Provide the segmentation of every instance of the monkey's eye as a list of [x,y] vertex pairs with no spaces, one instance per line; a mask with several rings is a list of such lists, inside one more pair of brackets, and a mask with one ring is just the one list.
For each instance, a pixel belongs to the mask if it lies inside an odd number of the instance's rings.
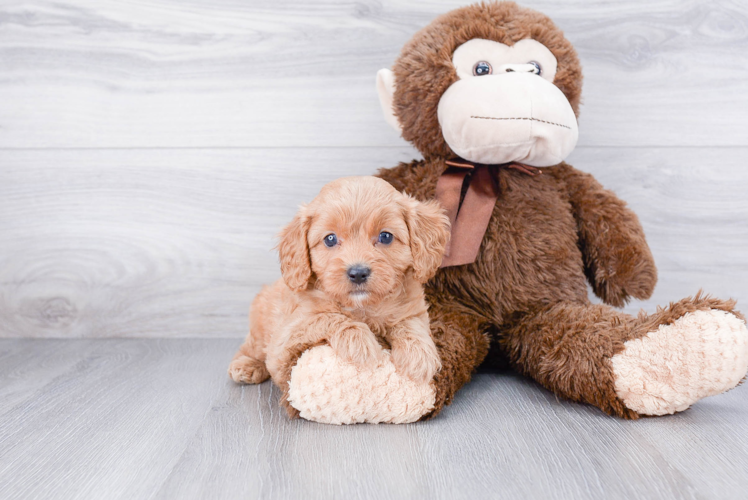
[[378,238],[378,242],[383,244],[385,245],[389,245],[393,240],[393,235],[388,232],[384,231],[380,233]]
[[490,75],[492,72],[492,67],[488,62],[484,61],[480,61],[475,64],[473,68],[473,72],[474,76],[481,76]]
[[542,71],[540,66],[539,63],[538,63],[534,61],[530,61],[528,64],[529,64],[535,67],[535,68],[532,72],[537,75],[541,75],[541,73]]
[[329,247],[333,247],[338,244],[338,240],[336,234],[332,233],[325,236],[324,241],[325,246]]

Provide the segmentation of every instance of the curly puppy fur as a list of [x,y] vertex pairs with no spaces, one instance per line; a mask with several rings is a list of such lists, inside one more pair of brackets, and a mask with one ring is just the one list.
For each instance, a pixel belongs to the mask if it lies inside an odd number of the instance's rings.
[[[423,283],[433,276],[440,263],[449,235],[449,221],[437,202],[420,202],[397,191],[390,184],[374,177],[342,178],[327,185],[310,204],[302,207],[291,223],[281,231],[279,249],[283,279],[263,289],[253,302],[250,313],[250,333],[230,364],[229,375],[238,383],[259,383],[271,377],[283,392],[283,402],[291,415],[295,417],[295,410],[287,404],[288,383],[292,366],[305,350],[316,345],[329,344],[341,358],[357,365],[374,365],[382,354],[382,346],[391,347],[392,359],[397,371],[414,380],[430,381],[442,365],[431,337]],[[355,283],[348,274],[353,265],[370,268],[369,277],[362,283]],[[322,241],[330,234],[336,234],[338,243],[330,248]],[[386,244],[378,240],[382,231],[393,234],[393,242]]]

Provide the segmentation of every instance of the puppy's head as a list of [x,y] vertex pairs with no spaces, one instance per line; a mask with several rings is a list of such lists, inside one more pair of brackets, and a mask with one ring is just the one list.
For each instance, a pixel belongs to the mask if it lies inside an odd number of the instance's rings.
[[410,276],[423,284],[433,276],[440,265],[449,235],[449,222],[440,205],[434,201],[423,203],[400,193],[385,181],[372,177],[352,177],[338,180],[326,185],[309,205],[302,207],[291,223],[281,233],[279,247],[282,274],[287,285],[294,290],[301,290],[313,286],[325,292],[344,306],[355,307],[376,303],[397,289]]

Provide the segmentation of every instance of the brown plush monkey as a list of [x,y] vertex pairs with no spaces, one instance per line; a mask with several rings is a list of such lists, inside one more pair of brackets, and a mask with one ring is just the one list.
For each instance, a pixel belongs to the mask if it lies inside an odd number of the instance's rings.
[[[594,405],[611,415],[634,419],[642,415],[662,415],[684,410],[699,399],[732,389],[748,371],[748,330],[734,303],[699,295],[678,301],[650,316],[633,317],[609,307],[623,305],[631,298],[648,299],[656,283],[656,269],[637,216],[613,193],[604,189],[594,178],[562,162],[576,145],[582,75],[577,53],[548,17],[508,1],[463,7],[439,17],[406,44],[392,71],[382,69],[376,82],[387,120],[423,154],[424,159],[382,170],[378,175],[399,189],[422,200],[437,198],[447,209],[453,224],[452,240],[441,269],[426,287],[432,331],[443,365],[433,382],[434,395],[417,395],[428,402],[407,415],[408,405],[390,404],[409,399],[392,386],[384,390],[368,382],[376,377],[343,377],[334,360],[312,359],[311,350],[300,357],[288,384],[301,394],[312,381],[324,390],[289,403],[291,412],[317,421],[408,421],[437,414],[489,354],[506,358],[513,367],[561,397]],[[344,415],[326,416],[318,410],[331,402],[343,411],[356,412],[355,419]],[[587,281],[606,305],[592,305],[587,296]],[[378,399],[366,397],[379,391]]]

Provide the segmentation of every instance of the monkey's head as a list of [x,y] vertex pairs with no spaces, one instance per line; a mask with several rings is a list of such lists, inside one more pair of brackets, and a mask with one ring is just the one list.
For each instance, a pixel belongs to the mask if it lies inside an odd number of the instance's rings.
[[581,68],[575,49],[548,17],[535,11],[517,6],[513,1],[472,5],[446,13],[420,31],[405,45],[392,70],[384,69],[377,74],[377,88],[386,119],[427,158],[458,156],[477,163],[490,164],[517,162],[539,167],[559,164],[573,150],[578,138],[577,120],[582,80]]

